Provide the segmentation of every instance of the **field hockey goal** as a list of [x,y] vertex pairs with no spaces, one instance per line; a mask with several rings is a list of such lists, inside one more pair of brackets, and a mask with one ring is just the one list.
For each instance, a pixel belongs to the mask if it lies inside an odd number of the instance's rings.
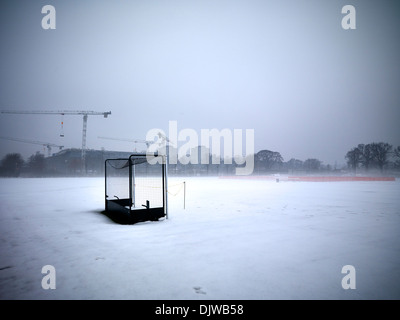
[[156,221],[168,215],[167,208],[167,160],[165,155],[159,155],[133,154],[129,158],[109,159],[105,160],[105,207],[106,213],[116,215],[123,218],[128,222],[132,223],[144,221]]

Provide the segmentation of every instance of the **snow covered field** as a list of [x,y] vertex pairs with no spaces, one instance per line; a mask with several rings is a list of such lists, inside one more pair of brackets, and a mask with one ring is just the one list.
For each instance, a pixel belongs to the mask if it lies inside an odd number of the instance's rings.
[[[104,209],[104,178],[59,178],[31,179],[0,179],[0,299],[11,299],[245,299],[400,299],[400,182],[295,182],[267,180],[236,180],[212,178],[170,178],[169,220],[128,225],[117,225],[100,212]],[[353,265],[356,271],[356,289],[342,289],[342,267],[346,265]],[[44,265],[53,265],[56,271],[56,289],[44,290],[41,285],[44,275],[41,271]],[[183,209],[182,181],[186,181],[186,210]]]

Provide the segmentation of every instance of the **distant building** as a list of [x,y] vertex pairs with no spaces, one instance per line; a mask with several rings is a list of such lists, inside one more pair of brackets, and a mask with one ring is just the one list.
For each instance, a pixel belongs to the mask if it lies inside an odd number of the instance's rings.
[[[87,150],[85,156],[86,160],[84,166],[82,163],[82,154],[81,149],[75,148],[61,150],[51,156],[45,158],[45,167],[46,175],[51,176],[80,176],[84,175],[95,176],[100,176],[104,175],[105,160],[110,159],[127,159],[131,155],[137,152],[108,151],[106,150]],[[168,158],[168,174],[173,175],[226,175],[234,173],[235,165],[233,164],[225,163],[224,159],[217,159],[215,155],[210,155],[209,149],[203,146],[199,146],[188,151],[187,158],[193,157],[193,163],[190,162],[185,164],[181,163],[182,159],[178,159],[178,153],[176,148],[169,147],[165,150],[161,150],[161,153],[167,154]]]
[[46,168],[49,173],[53,175],[68,175],[66,176],[83,175],[82,168],[86,168],[85,174],[97,176],[104,174],[104,163],[106,159],[115,158],[128,158],[133,152],[108,151],[104,150],[86,150],[86,165],[82,166],[82,154],[81,149],[65,149],[56,153],[51,156],[46,158]]

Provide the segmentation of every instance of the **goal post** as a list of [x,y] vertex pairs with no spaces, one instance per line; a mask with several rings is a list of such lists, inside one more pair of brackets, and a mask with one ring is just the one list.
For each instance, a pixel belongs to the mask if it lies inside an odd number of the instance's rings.
[[165,155],[133,154],[128,158],[109,159],[105,160],[105,209],[106,213],[120,216],[125,218],[129,222],[133,223],[143,221],[156,221],[163,217],[168,218],[167,179],[167,158]]

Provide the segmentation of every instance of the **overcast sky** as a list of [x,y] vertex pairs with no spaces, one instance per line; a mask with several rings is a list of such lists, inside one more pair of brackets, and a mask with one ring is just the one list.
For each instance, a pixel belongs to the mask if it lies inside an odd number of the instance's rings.
[[[316,158],[327,164],[343,163],[346,152],[359,143],[387,142],[395,146],[400,145],[400,45],[400,6],[397,1],[372,1],[230,0],[83,0],[3,1],[0,14],[0,110],[77,110],[112,111],[107,120],[101,116],[88,116],[87,148],[129,151],[135,146],[131,143],[103,140],[99,136],[135,139],[144,139],[149,129],[160,128],[168,132],[169,121],[177,121],[179,130],[192,128],[200,133],[200,129],[254,129],[256,151],[266,149],[280,152],[284,160]],[[47,142],[80,149],[82,143],[82,116],[0,114],[0,136],[5,136]],[[40,145],[0,140],[0,158],[11,152],[19,152],[26,158],[38,151],[45,151]],[[356,30],[342,29],[342,6],[352,4],[356,10]],[[49,4],[56,8],[56,30],[42,29],[42,7]],[[61,138],[61,120],[64,124]]]

